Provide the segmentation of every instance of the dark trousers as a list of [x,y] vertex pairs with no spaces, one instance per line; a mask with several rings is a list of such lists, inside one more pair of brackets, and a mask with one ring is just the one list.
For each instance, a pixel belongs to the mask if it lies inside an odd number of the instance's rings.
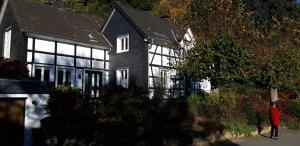
[[275,132],[275,137],[278,137],[278,126],[272,125],[271,128],[271,133],[270,137],[273,137],[274,135],[274,130]]

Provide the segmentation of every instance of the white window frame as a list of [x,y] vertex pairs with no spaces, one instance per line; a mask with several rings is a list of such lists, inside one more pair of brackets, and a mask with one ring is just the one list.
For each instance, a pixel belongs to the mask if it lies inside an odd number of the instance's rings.
[[44,76],[46,68],[47,69],[49,69],[49,83],[51,80],[51,73],[53,70],[54,69],[50,66],[36,66],[35,64],[34,69],[34,78],[36,78],[36,69],[41,69],[41,81],[45,81],[45,76]]
[[[129,86],[129,68],[120,68],[116,70],[116,79],[117,85],[119,85],[125,88],[128,88]],[[124,73],[123,75],[124,71],[126,71],[127,75],[126,73],[127,76],[125,77]]]
[[[129,42],[130,38],[129,40],[129,34],[125,35],[124,35],[117,37],[116,43],[117,43],[116,47],[117,45],[117,53],[121,53],[130,51],[129,50],[129,48],[130,44],[129,46],[130,40]],[[122,46],[124,47],[126,48],[122,48]],[[121,41],[124,40],[126,41]]]
[[70,80],[69,80],[71,84],[72,88],[74,84],[75,70],[75,68],[61,67],[57,67],[56,72],[56,82],[55,80],[56,86],[59,85],[58,82],[58,72],[62,70],[63,72],[63,78],[62,83],[66,82],[67,81],[66,76],[66,72],[69,71],[70,71]]
[[12,31],[11,28],[7,28],[4,33],[4,38],[3,43],[4,41],[3,45],[4,43],[3,49],[4,47],[3,53],[3,57],[6,58],[10,58],[11,44],[11,35]]

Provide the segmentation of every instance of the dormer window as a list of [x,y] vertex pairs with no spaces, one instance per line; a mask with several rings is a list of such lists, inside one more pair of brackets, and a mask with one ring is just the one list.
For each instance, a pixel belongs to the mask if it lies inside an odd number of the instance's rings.
[[121,36],[117,38],[117,53],[120,53],[129,51],[129,35],[123,35],[125,36]]

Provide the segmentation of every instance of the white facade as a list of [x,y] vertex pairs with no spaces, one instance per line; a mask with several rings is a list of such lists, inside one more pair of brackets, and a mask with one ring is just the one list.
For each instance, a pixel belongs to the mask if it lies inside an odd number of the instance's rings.
[[164,85],[167,89],[167,97],[179,97],[184,95],[184,87],[182,83],[182,82],[177,81],[178,77],[175,68],[176,65],[181,58],[180,59],[180,54],[179,49],[175,49],[162,46],[161,45],[149,44],[148,63],[149,61],[148,70],[148,75],[149,79],[148,84],[150,92],[150,97],[152,97],[154,86],[158,79],[162,81]]
[[[89,47],[73,44],[66,43],[55,41],[36,38],[28,37],[27,42],[27,61],[29,72],[29,76],[37,80],[55,82],[55,86],[62,84],[62,82],[69,81],[73,87],[80,89],[81,91],[85,91],[86,77],[92,77],[94,76],[86,76],[87,72],[94,74],[99,74],[102,80],[101,81],[102,85],[107,84],[109,77],[109,48],[103,49]],[[91,82],[94,80],[92,78]],[[99,79],[100,77],[96,78]]]
[[[148,71],[148,75],[149,79],[148,84],[150,92],[150,97],[152,97],[154,84],[155,84],[155,78],[159,77],[164,79],[165,85],[167,89],[167,96],[173,97],[177,97],[184,96],[184,79],[177,75],[176,67],[178,63],[182,62],[184,59],[185,52],[194,47],[196,42],[193,34],[190,28],[188,28],[182,39],[179,44],[182,49],[176,48],[174,49],[159,45],[153,44],[149,44],[148,63],[149,61]],[[202,90],[209,93],[211,90],[211,84],[208,78],[207,80],[197,81],[192,81],[192,86],[194,91],[198,90]]]

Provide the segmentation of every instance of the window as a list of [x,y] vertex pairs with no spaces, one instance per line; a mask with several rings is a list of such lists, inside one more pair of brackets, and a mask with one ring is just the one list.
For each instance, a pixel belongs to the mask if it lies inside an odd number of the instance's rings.
[[4,32],[4,53],[3,57],[6,58],[10,58],[10,54],[11,44],[11,29],[7,30]]
[[117,84],[125,88],[128,88],[128,81],[129,75],[128,70],[129,72],[128,68],[126,69],[119,69],[116,71],[117,79]]
[[28,50],[32,50],[33,48],[33,38],[28,38],[27,44],[27,48]]
[[47,52],[54,53],[55,51],[55,42],[46,40],[36,39],[35,40],[35,50],[38,51]]
[[129,35],[125,35],[125,36],[118,37],[117,40],[117,53],[125,52],[129,51]]
[[168,81],[168,71],[166,70],[160,70],[160,76],[163,86],[164,84],[165,86]]
[[50,80],[50,73],[51,69],[46,67],[36,67],[35,70],[35,80],[41,81],[45,81],[49,82]]
[[73,83],[72,80],[72,74],[73,70],[69,69],[67,69],[59,68],[57,72],[57,85],[61,85],[66,82],[68,82],[72,84]]

